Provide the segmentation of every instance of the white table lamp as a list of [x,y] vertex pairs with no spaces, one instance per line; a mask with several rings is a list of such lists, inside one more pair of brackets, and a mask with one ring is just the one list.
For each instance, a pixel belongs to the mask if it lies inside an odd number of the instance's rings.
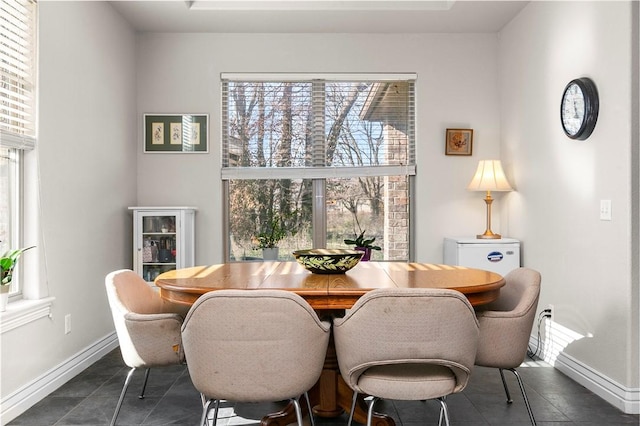
[[491,191],[512,191],[513,189],[507,180],[499,160],[480,160],[474,177],[466,189],[474,191],[486,191],[486,196],[484,200],[487,208],[486,219],[486,229],[484,233],[476,236],[479,239],[500,239],[502,235],[491,232],[491,206],[493,199],[491,196]]

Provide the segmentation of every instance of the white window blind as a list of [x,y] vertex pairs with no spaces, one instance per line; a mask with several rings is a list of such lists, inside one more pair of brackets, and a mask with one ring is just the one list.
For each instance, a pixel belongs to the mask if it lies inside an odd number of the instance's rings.
[[1,0],[0,7],[0,144],[7,147],[22,149],[34,148],[36,135],[35,114],[36,51],[36,2],[32,0]]
[[325,74],[321,75],[293,74],[222,74],[223,134],[222,178],[226,180],[239,178],[248,179],[322,179],[335,177],[415,175],[415,74],[377,75]]

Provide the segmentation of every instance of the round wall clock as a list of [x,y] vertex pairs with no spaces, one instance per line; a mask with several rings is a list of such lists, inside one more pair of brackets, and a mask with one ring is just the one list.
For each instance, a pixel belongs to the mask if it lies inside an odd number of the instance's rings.
[[599,102],[598,93],[595,85],[591,79],[585,77],[573,80],[567,84],[563,93],[560,112],[562,126],[565,133],[568,137],[573,139],[584,140],[588,138],[594,130],[598,116],[599,106]]

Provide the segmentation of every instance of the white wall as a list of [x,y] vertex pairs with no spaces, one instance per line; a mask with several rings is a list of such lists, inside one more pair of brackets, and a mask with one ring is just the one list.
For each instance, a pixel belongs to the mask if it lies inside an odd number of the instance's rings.
[[[45,318],[2,334],[1,351],[2,401],[6,398],[112,332],[113,326],[104,288],[104,276],[112,270],[131,266],[131,218],[126,209],[136,201],[135,64],[135,35],[126,22],[105,2],[40,2],[39,132],[38,145],[40,164],[41,214],[43,238],[37,249],[45,258],[48,291],[55,299],[52,319]],[[72,332],[64,335],[64,316],[71,314]]]
[[[416,257],[418,261],[442,262],[442,239],[448,235],[472,235],[484,231],[485,214],[482,194],[468,193],[465,189],[475,170],[478,159],[499,157],[499,122],[497,66],[497,36],[489,34],[447,35],[388,35],[304,34],[286,35],[141,34],[138,39],[138,174],[138,200],[141,205],[193,205],[199,208],[196,217],[196,264],[208,264],[223,261],[222,204],[220,173],[220,127],[221,107],[220,72],[415,72],[418,76],[416,87],[417,111],[417,150],[418,172],[416,184]],[[209,154],[142,154],[142,114],[151,112],[160,113],[190,112],[209,113],[211,122]],[[445,157],[444,152],[444,134],[447,127],[474,128],[473,157]],[[500,222],[496,215],[494,230],[500,231]]]
[[[509,233],[524,240],[523,264],[541,271],[543,279],[540,307],[554,304],[557,323],[586,337],[570,343],[564,350],[565,355],[629,390],[638,388],[640,374],[638,366],[638,323],[637,274],[633,271],[632,246],[637,251],[637,238],[632,237],[632,223],[638,223],[637,209],[632,210],[632,201],[637,202],[638,182],[631,177],[637,175],[638,159],[629,155],[637,150],[638,136],[632,125],[638,118],[631,116],[633,87],[637,87],[637,62],[632,69],[632,49],[638,50],[638,39],[632,40],[632,5],[627,2],[531,2],[500,34],[501,137],[503,160],[517,190],[508,196]],[[587,141],[574,141],[564,136],[559,119],[559,108],[562,91],[570,80],[584,76],[592,78],[599,89],[600,111],[595,131]],[[612,221],[599,221],[599,206],[602,199],[612,200]]]

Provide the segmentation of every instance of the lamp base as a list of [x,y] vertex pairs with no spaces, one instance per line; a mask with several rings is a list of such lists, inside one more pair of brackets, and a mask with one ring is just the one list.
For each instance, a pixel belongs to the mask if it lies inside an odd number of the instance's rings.
[[493,201],[489,190],[487,190],[486,196],[484,200],[486,204],[486,210],[487,208],[486,217],[486,229],[483,234],[477,235],[477,239],[500,239],[502,238],[500,234],[496,234],[492,232],[491,227],[491,205]]
[[477,239],[500,239],[503,237],[499,234],[496,234],[489,230],[488,230],[483,234],[476,235]]

